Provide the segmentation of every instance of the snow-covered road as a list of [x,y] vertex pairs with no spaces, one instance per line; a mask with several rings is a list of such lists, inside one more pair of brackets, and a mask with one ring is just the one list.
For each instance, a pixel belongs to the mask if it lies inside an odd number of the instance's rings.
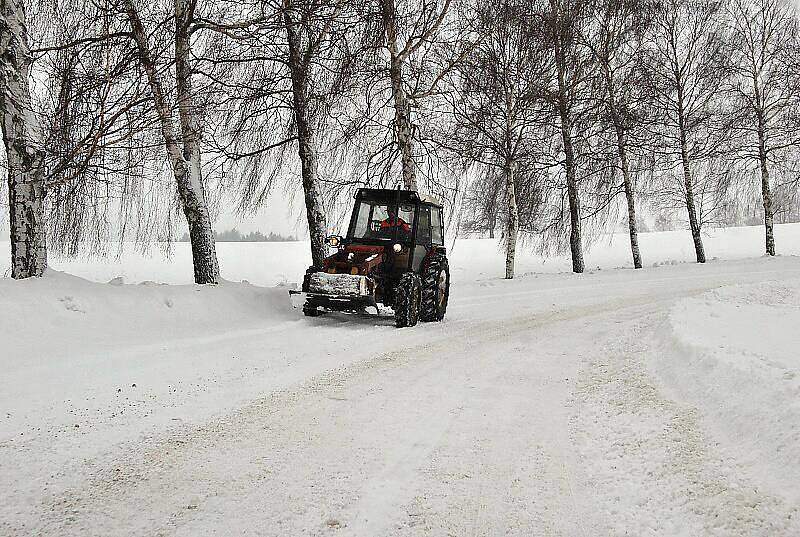
[[[225,535],[469,536],[473,535],[800,536],[800,455],[800,362],[795,351],[800,337],[781,326],[775,349],[750,343],[770,337],[771,323],[751,323],[714,304],[715,300],[759,309],[761,319],[800,319],[800,261],[787,257],[595,272],[581,276],[556,274],[455,284],[446,322],[396,331],[390,318],[331,315],[307,320],[281,302],[262,311],[242,297],[279,301],[285,292],[231,284],[215,289],[139,286],[135,299],[150,320],[136,320],[136,329],[152,335],[145,346],[125,341],[126,316],[108,313],[131,301],[128,286],[104,286],[55,276],[37,284],[38,300],[55,308],[47,319],[53,326],[78,320],[89,328],[78,335],[68,329],[36,342],[12,336],[5,348],[0,439],[0,535],[86,536]],[[231,324],[179,323],[159,332],[166,315],[201,314],[195,303],[204,295]],[[720,340],[694,342],[692,327],[707,323]],[[782,406],[779,420],[765,421],[772,404]],[[739,398],[743,375],[753,391]],[[744,412],[750,399],[761,405],[761,411]],[[233,313],[236,303],[248,304],[240,318]]]

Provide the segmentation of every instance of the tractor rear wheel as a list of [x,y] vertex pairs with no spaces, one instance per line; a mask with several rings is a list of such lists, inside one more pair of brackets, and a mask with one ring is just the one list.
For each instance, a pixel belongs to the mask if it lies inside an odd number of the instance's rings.
[[401,278],[395,293],[395,304],[394,308],[396,325],[398,328],[415,326],[419,320],[421,293],[421,281],[419,276],[411,272],[406,272]]
[[450,277],[448,260],[443,254],[433,254],[422,271],[422,284],[420,314],[420,318],[423,322],[440,321],[444,318],[449,300]]

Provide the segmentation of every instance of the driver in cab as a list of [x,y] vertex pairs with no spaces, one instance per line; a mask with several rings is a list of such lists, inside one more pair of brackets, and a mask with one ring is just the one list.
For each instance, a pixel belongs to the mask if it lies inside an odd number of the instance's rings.
[[397,215],[397,207],[393,206],[389,206],[387,209],[388,217],[380,222],[380,229],[382,234],[387,235],[393,235],[394,230],[396,229],[402,233],[410,234],[411,229],[410,225]]

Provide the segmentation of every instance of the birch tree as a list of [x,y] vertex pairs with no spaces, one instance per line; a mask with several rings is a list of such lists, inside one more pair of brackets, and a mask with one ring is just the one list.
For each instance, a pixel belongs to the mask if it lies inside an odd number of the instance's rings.
[[220,21],[204,20],[206,27],[220,35],[220,49],[209,63],[225,92],[225,110],[217,115],[211,137],[217,151],[228,161],[238,177],[228,183],[235,187],[241,212],[248,212],[263,205],[276,180],[283,178],[287,186],[296,176],[293,169],[298,168],[305,206],[305,220],[308,224],[313,265],[320,266],[326,254],[325,237],[328,229],[323,185],[339,173],[331,163],[331,155],[339,156],[336,150],[330,150],[330,140],[338,130],[331,118],[344,98],[357,83],[352,73],[358,61],[352,44],[364,31],[353,5],[344,1],[282,0],[273,4],[263,4],[241,14],[243,23],[236,23],[222,16]]
[[732,117],[728,127],[735,137],[734,148],[736,160],[757,163],[764,218],[766,255],[775,256],[774,221],[775,206],[770,170],[781,166],[788,156],[786,151],[797,143],[796,126],[792,124],[791,116],[800,104],[800,90],[791,78],[791,63],[798,46],[798,22],[794,8],[783,0],[732,0],[727,6],[727,19],[731,32],[731,46],[726,56],[733,76],[726,88],[726,94],[732,98]]
[[584,42],[593,55],[596,67],[599,71],[602,90],[601,100],[615,137],[618,164],[622,177],[627,209],[627,223],[634,268],[643,268],[638,239],[634,185],[631,157],[631,144],[638,125],[644,118],[642,102],[648,97],[643,90],[641,76],[641,55],[643,38],[649,24],[649,12],[651,8],[646,2],[631,2],[616,0],[609,0],[593,6],[593,22],[584,38]]
[[704,264],[706,257],[701,235],[702,215],[699,211],[696,197],[698,188],[714,190],[713,186],[703,185],[693,169],[697,161],[713,150],[714,108],[724,76],[722,65],[724,50],[720,4],[712,1],[669,0],[657,7],[653,19],[653,29],[650,33],[644,61],[648,67],[647,73],[654,95],[654,102],[662,114],[662,122],[665,128],[656,134],[665,142],[660,150],[668,157],[677,155],[681,178],[680,185],[687,214],[697,262]]
[[563,154],[563,165],[569,206],[570,228],[569,240],[573,272],[582,273],[585,267],[583,255],[582,218],[578,163],[575,144],[577,119],[587,98],[588,80],[592,75],[591,58],[583,51],[579,41],[581,26],[586,23],[587,9],[587,0],[548,0],[549,11],[544,15],[546,38],[551,50],[555,75],[554,87],[549,90],[550,97],[555,109]]
[[9,215],[11,247],[11,276],[17,279],[42,276],[47,266],[46,224],[44,219],[45,185],[44,153],[41,142],[38,122],[32,107],[30,80],[31,58],[25,8],[21,0],[0,0],[0,90],[0,112],[2,116],[2,128],[8,168]]
[[486,201],[490,209],[483,214],[501,213],[504,225],[505,259],[505,278],[512,279],[515,273],[515,258],[520,229],[520,219],[517,186],[530,170],[529,161],[535,159],[538,136],[545,103],[540,93],[541,79],[548,61],[547,52],[534,31],[534,16],[527,1],[505,0],[500,5],[490,2],[480,1],[469,5],[470,12],[474,13],[470,31],[483,37],[464,57],[455,69],[457,85],[453,93],[452,106],[455,129],[450,135],[449,146],[470,163],[477,163],[481,177],[479,183],[486,184],[493,199]]
[[163,80],[157,54],[152,48],[138,8],[133,0],[124,0],[123,6],[137,50],[137,59],[147,79],[151,93],[153,107],[157,116],[164,145],[177,187],[178,193],[188,225],[193,258],[195,282],[199,284],[217,283],[219,279],[219,269],[205,184],[202,177],[201,144],[202,129],[199,109],[193,83],[191,40],[190,28],[193,22],[196,3],[192,0],[175,0],[171,16],[174,26],[171,35],[174,51],[174,72],[177,118],[167,100],[168,93]]
[[306,212],[311,246],[312,264],[317,267],[321,267],[326,254],[326,248],[324,242],[327,227],[318,175],[318,158],[314,132],[311,122],[309,106],[309,89],[310,63],[315,51],[315,47],[324,39],[324,35],[312,43],[307,35],[305,44],[303,40],[303,15],[295,10],[292,0],[284,0],[284,20],[287,38],[288,62],[292,85],[292,97],[294,117],[297,135],[298,152],[300,161]]
[[[424,2],[404,2],[405,11],[401,13],[396,0],[377,0],[383,37],[383,46],[388,55],[388,69],[394,113],[394,137],[400,156],[403,188],[414,190],[418,188],[414,133],[415,127],[412,118],[412,109],[414,101],[423,97],[422,92],[415,92],[411,87],[410,80],[419,80],[419,72],[410,73],[412,56],[425,52],[436,38],[448,14],[450,8],[451,0]],[[424,94],[428,94],[431,88],[425,88]]]
[[[146,101],[138,90],[138,77],[129,77],[128,33],[111,30],[113,15],[98,4],[79,2],[68,4],[39,4],[35,19],[24,25],[26,53],[16,52],[10,56],[14,61],[23,60],[30,83],[24,86],[26,121],[33,126],[22,132],[22,117],[8,123],[18,130],[8,133],[13,137],[33,137],[30,154],[39,160],[39,171],[35,185],[36,199],[37,211],[26,209],[18,214],[37,215],[37,221],[43,222],[42,213],[47,215],[47,250],[75,256],[82,247],[96,253],[105,251],[109,242],[110,212],[125,220],[124,211],[112,207],[113,203],[129,197],[120,194],[133,182],[130,161],[122,154],[133,150],[135,137],[142,129],[140,108]],[[18,185],[10,191],[13,200],[22,185]],[[5,42],[19,46],[18,37]],[[109,150],[114,146],[122,151]],[[131,198],[125,203],[136,203]]]

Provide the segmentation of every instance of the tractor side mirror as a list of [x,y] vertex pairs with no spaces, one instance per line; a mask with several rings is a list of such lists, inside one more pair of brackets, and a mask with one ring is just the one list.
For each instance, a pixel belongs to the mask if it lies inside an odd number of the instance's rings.
[[331,235],[326,238],[327,245],[333,248],[340,248],[342,245],[343,239],[341,236],[337,235]]

